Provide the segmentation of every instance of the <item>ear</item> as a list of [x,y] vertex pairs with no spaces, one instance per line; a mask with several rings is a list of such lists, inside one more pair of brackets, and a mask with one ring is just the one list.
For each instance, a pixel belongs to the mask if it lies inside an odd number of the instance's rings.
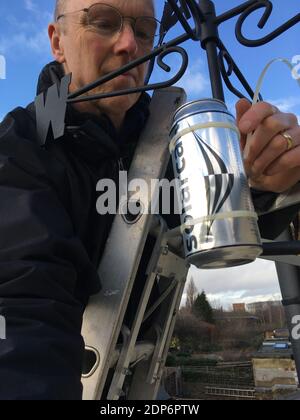
[[65,62],[65,57],[63,45],[62,40],[62,32],[58,24],[56,23],[51,23],[48,28],[48,34],[50,41],[53,56],[57,62],[61,63],[61,64]]

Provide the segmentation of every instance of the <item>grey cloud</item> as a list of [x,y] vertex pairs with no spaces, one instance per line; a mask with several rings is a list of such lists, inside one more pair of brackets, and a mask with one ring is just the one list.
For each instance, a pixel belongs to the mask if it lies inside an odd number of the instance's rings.
[[274,263],[262,260],[256,262],[245,266],[228,269],[207,271],[209,270],[199,270],[193,267],[189,272],[189,280],[192,276],[199,291],[205,290],[212,300],[216,300],[221,302],[226,305],[235,301],[260,300],[262,297],[272,299],[273,296],[280,297],[280,290]]

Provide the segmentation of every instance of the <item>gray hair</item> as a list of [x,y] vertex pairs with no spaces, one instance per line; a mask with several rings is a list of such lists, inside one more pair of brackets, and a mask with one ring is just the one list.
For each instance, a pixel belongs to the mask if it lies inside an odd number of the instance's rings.
[[[54,19],[56,23],[58,17],[63,13],[63,9],[65,8],[65,3],[66,5],[67,0],[56,0],[55,10],[54,15]],[[151,2],[153,7],[154,15],[155,13],[155,7],[154,2],[153,0]]]

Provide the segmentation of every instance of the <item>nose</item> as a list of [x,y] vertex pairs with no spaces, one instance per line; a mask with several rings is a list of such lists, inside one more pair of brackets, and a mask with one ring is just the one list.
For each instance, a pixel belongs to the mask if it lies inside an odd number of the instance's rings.
[[117,41],[115,44],[115,49],[117,54],[127,53],[130,56],[135,56],[138,50],[138,46],[135,35],[134,30],[132,26],[129,22],[124,21],[122,30],[121,30]]

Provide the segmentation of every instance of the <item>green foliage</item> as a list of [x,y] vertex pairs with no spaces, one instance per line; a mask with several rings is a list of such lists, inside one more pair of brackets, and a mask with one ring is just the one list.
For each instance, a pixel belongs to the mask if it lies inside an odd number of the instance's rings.
[[181,353],[177,353],[176,357],[181,358],[187,358],[191,356],[191,353],[185,352],[179,352]]
[[176,356],[175,356],[172,354],[168,354],[168,356],[166,362],[166,366],[169,367],[176,367],[177,365],[177,360]]
[[179,364],[179,366],[184,366],[186,367],[190,366],[195,367],[212,366],[216,366],[217,362],[213,360],[207,359],[191,359],[193,358],[185,359],[180,358],[176,360]]
[[185,371],[182,373],[182,377],[185,382],[194,383],[198,383],[199,381],[199,373],[197,372]]
[[204,291],[199,295],[198,295],[193,305],[192,310],[193,314],[198,318],[208,323],[213,324],[215,323],[214,317],[213,310],[210,304],[207,299],[205,292]]
[[223,351],[223,347],[221,344],[215,343],[213,344],[209,343],[205,343],[198,346],[198,351],[206,353],[218,352]]

